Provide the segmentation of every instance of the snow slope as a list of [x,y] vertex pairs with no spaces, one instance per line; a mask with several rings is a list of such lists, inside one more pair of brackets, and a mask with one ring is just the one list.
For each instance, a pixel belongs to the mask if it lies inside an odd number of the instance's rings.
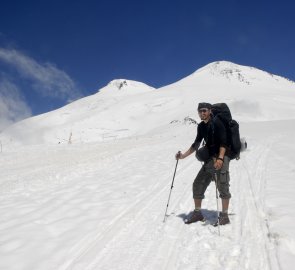
[[[130,134],[129,127],[133,127],[136,130],[141,127],[137,124],[139,118],[148,112],[139,101],[144,98],[144,94],[154,91],[154,88],[148,86],[142,83],[128,80],[113,80],[105,87],[100,90],[99,93],[83,98],[55,111],[36,116],[22,121],[12,126],[3,132],[2,139],[5,144],[17,145],[22,144],[30,145],[35,144],[59,144],[66,143],[70,140],[74,142],[87,142],[91,141],[104,140],[108,138],[112,139],[119,136],[127,136]],[[136,102],[130,102],[135,97]]]
[[79,100],[55,111],[24,120],[12,126],[0,134],[0,138],[6,146],[23,144],[30,145],[68,143],[69,140],[78,143],[92,142],[145,134],[150,131],[166,125],[174,120],[181,121],[188,116],[196,119],[197,115],[196,110],[197,103],[205,100],[213,103],[223,101],[228,103],[233,113],[239,121],[259,121],[289,119],[293,119],[295,112],[295,98],[294,94],[295,88],[295,83],[281,77],[276,76],[257,69],[238,65],[223,61],[212,63],[198,70],[191,75],[175,83],[156,90],[142,83],[125,80],[114,80],[96,94]]
[[[294,83],[253,68],[239,66],[229,62],[217,62],[208,65],[180,81],[158,90],[146,88],[143,92],[124,94],[105,90],[53,112],[22,121],[1,134],[3,149],[0,158],[0,269],[170,269],[260,269],[292,269],[295,262],[295,230],[292,224],[295,218],[293,194],[295,169],[292,163],[295,129],[294,111],[295,106]],[[191,185],[201,165],[193,156],[179,162],[169,207],[167,222],[163,223],[164,215],[175,165],[174,154],[179,150],[186,150],[195,138],[196,126],[182,120],[188,115],[196,120],[196,102],[205,101],[224,101],[229,102],[236,119],[240,121],[241,133],[247,138],[249,147],[240,160],[231,162],[231,186],[232,198],[230,208],[231,224],[221,228],[221,237],[217,229],[210,225],[216,218],[215,186],[210,184],[203,205],[203,212],[208,222],[186,225],[182,221],[193,208]],[[70,125],[73,135],[71,144],[58,144],[55,136],[58,128]],[[104,137],[100,131],[86,132],[98,119],[102,120],[101,129],[106,122],[111,125],[108,135],[113,137]],[[76,140],[75,135],[79,128],[87,134]],[[64,112],[69,112],[64,122],[56,122]],[[129,128],[124,134],[115,129],[116,123],[121,128]],[[27,129],[34,129],[34,140],[27,136],[31,135]],[[15,135],[16,130],[20,130],[20,137]]]

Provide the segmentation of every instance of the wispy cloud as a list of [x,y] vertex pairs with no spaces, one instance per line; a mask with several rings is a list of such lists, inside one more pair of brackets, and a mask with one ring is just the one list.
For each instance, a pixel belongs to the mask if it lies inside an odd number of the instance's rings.
[[0,131],[11,124],[28,117],[32,115],[31,110],[23,94],[22,80],[24,81],[24,85],[29,86],[31,90],[40,96],[53,98],[67,103],[82,97],[81,93],[74,82],[67,73],[59,69],[51,63],[41,63],[17,50],[11,49],[0,48],[0,62],[5,69],[5,64],[10,70],[14,70],[14,76],[17,75],[17,78],[11,79],[11,73],[9,77],[3,71],[0,77]]
[[1,79],[0,82],[0,132],[8,126],[18,121],[31,116],[32,113],[29,107],[26,103],[17,86],[5,79]]
[[78,98],[82,96],[77,87],[75,83],[70,77],[67,73],[59,69],[51,63],[40,63],[28,56],[16,50],[12,49],[8,49],[0,48],[0,61],[9,65],[15,69],[19,74],[22,78],[27,80],[31,83],[33,91],[34,90],[41,95],[61,99],[69,102]]

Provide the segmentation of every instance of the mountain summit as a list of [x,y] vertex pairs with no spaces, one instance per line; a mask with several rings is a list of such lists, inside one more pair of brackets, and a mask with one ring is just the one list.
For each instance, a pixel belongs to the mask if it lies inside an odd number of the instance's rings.
[[232,81],[238,81],[242,83],[250,85],[251,84],[256,83],[267,80],[271,81],[273,83],[280,81],[286,81],[290,82],[290,80],[284,78],[279,76],[277,76],[254,67],[245,66],[236,64],[228,61],[216,61],[205,66],[199,69],[191,75],[196,76],[209,75],[215,77],[223,78]]
[[108,83],[108,85],[103,88],[99,90],[99,93],[106,95],[129,95],[142,93],[147,92],[154,90],[156,89],[146,84],[136,81],[124,79],[116,79]]

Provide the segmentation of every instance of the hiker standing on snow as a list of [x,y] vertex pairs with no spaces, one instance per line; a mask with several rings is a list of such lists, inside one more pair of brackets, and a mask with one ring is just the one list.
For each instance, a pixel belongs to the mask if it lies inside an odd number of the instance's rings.
[[[228,156],[228,140],[225,126],[219,118],[215,118],[213,122],[211,111],[212,105],[208,103],[198,103],[198,112],[199,116],[202,121],[198,126],[196,139],[189,149],[184,153],[178,152],[176,155],[176,159],[183,159],[197,151],[197,159],[204,161],[203,165],[195,179],[193,185],[193,195],[195,206],[195,208],[192,215],[184,222],[188,224],[199,221],[203,221],[204,219],[201,209],[202,200],[204,199],[204,194],[208,186],[212,180],[215,180],[215,173],[217,176],[217,187],[219,191],[222,202],[222,211],[218,217],[220,226],[230,223],[228,215],[229,199],[230,201],[231,195],[229,189],[229,183],[230,179],[229,174],[229,164],[230,160]],[[199,149],[199,146],[204,138],[205,146]]]

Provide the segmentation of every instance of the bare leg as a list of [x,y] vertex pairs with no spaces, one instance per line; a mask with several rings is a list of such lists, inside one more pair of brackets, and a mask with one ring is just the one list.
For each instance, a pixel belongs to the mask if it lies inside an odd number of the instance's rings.
[[196,211],[197,210],[201,209],[202,199],[194,199],[195,207]]
[[229,201],[231,200],[227,199],[222,199],[222,212],[226,212],[227,213],[229,206]]
[[229,199],[222,199],[222,211],[219,216],[219,225],[225,225],[230,223],[229,216],[228,218],[228,213]]

